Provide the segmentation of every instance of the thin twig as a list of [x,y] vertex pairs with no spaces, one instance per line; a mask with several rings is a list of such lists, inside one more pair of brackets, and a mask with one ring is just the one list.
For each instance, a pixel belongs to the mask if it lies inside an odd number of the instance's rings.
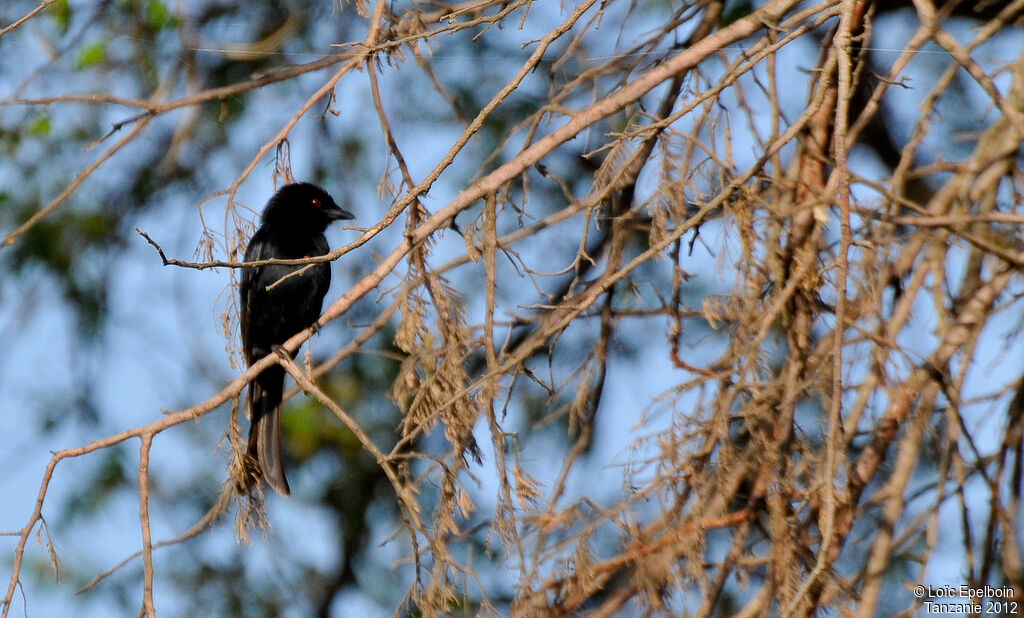
[[138,475],[139,485],[140,511],[140,520],[142,531],[142,552],[144,567],[144,581],[142,611],[148,617],[155,618],[156,614],[153,597],[154,574],[153,553],[149,507],[149,474],[150,452],[152,444],[153,434],[147,432],[141,436],[140,458]]

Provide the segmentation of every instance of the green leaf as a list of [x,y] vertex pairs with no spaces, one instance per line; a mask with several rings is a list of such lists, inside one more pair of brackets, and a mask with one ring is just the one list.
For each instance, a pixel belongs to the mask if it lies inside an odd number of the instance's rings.
[[166,5],[158,0],[151,0],[146,7],[146,17],[149,27],[156,31],[160,31],[172,22],[173,17]]
[[50,13],[53,17],[61,34],[66,34],[69,29],[71,20],[71,8],[68,0],[59,0],[50,7]]
[[85,47],[78,55],[75,61],[74,66],[76,70],[86,69],[102,63],[106,58],[106,41],[98,41]]
[[39,137],[44,137],[49,135],[52,129],[52,120],[48,115],[44,114],[33,118],[27,125],[25,130],[27,134]]

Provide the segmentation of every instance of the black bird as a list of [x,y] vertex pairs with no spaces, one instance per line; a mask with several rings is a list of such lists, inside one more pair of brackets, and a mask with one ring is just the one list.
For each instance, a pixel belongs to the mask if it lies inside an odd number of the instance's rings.
[[[243,269],[240,288],[242,344],[246,360],[250,365],[267,355],[296,333],[315,324],[321,314],[323,299],[330,285],[331,273],[329,262],[319,262],[295,277],[282,278],[306,266],[266,265]],[[249,242],[244,257],[247,262],[273,258],[294,259],[324,255],[331,250],[323,233],[334,220],[353,219],[352,214],[340,208],[326,191],[312,183],[298,183],[284,186],[271,198],[263,212],[260,226]],[[248,454],[256,459],[263,477],[279,494],[287,496],[290,492],[284,469],[280,441],[280,409],[285,371],[280,365],[272,365],[257,376],[249,386],[248,404],[251,421],[248,443]]]

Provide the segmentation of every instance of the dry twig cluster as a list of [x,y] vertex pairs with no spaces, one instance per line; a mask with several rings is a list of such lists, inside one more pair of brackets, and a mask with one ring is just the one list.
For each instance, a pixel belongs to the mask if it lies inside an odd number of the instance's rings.
[[[153,614],[153,549],[148,520],[148,452],[159,433],[232,401],[259,370],[276,362],[352,431],[388,477],[401,511],[415,575],[407,601],[423,613],[442,615],[469,600],[486,610],[524,615],[612,615],[630,605],[651,613],[812,615],[821,608],[841,606],[860,616],[878,615],[892,565],[909,563],[907,582],[922,582],[940,551],[940,513],[961,515],[965,582],[1009,586],[1021,603],[1024,391],[1013,371],[999,383],[985,382],[978,358],[1013,362],[1020,348],[1015,338],[1004,355],[982,349],[1020,317],[1021,144],[1024,139],[1024,51],[1011,66],[994,68],[976,59],[976,50],[1021,20],[1021,2],[996,3],[963,43],[946,26],[958,3],[908,2],[917,29],[898,53],[878,54],[873,21],[884,8],[866,0],[771,0],[728,24],[720,0],[668,3],[652,28],[604,61],[581,61],[580,51],[616,29],[601,19],[617,3],[586,0],[562,7],[559,23],[527,46],[520,67],[475,115],[464,113],[433,60],[445,37],[467,32],[484,41],[495,27],[517,28],[537,6],[529,0],[401,8],[381,0],[356,6],[367,19],[365,38],[324,59],[168,101],[83,94],[3,101],[3,105],[120,104],[140,113],[113,132],[124,134],[51,201],[0,242],[8,246],[63,204],[83,181],[160,116],[318,71],[332,71],[226,189],[207,199],[228,195],[227,230],[237,229],[233,195],[265,158],[286,143],[302,116],[328,103],[341,79],[366,79],[393,170],[382,184],[391,206],[358,239],[330,253],[333,261],[389,231],[402,230],[371,270],[331,303],[321,322],[339,320],[361,297],[381,293],[380,316],[309,373],[283,356],[263,359],[207,401],[107,439],[55,453],[19,542],[3,614],[10,612],[31,532],[46,530],[41,510],[57,463],[137,437],[141,442],[139,477],[146,613]],[[638,330],[659,328],[639,345],[672,369],[676,385],[640,407],[619,501],[608,505],[570,490],[571,479],[592,462],[594,440],[606,414],[630,414],[602,403],[616,350]],[[402,363],[391,394],[404,414],[393,446],[380,445],[316,382],[392,324]],[[425,71],[464,129],[428,173],[415,176],[378,81],[392,66],[412,60]],[[538,66],[556,73],[570,64],[573,78],[552,81],[545,105],[522,117],[457,196],[432,212],[422,201]],[[548,422],[564,423],[568,438],[554,482],[543,486],[523,461],[524,432],[507,412],[537,390],[547,393]],[[946,156],[934,144],[950,137],[943,106],[957,105],[964,79],[986,98],[987,110],[970,118],[972,148],[964,157]],[[904,88],[907,68],[926,48],[950,60],[934,83],[914,85],[921,98],[910,122],[894,128],[893,93]],[[585,138],[591,176],[566,178],[554,157]],[[477,568],[481,561],[511,569],[511,594],[498,599]],[[491,517],[478,528],[479,475],[496,479]],[[720,282],[700,281],[689,264],[704,252],[716,256]],[[435,242],[460,233],[466,251],[446,262],[434,253]],[[788,66],[800,46],[821,51],[816,65],[799,72]],[[237,266],[241,237],[224,247],[228,259],[177,266]],[[788,81],[805,76],[809,95],[795,114]],[[464,543],[485,537],[490,553],[469,560]],[[473,267],[480,273],[475,289],[459,289],[457,274]],[[430,452],[424,438],[439,427],[448,450]],[[997,438],[978,441],[978,419],[987,416]],[[582,354],[562,353],[563,341],[585,341]],[[546,211],[535,204],[555,192],[564,200]],[[288,342],[291,350],[313,335],[307,330]],[[531,281],[536,298],[522,298]]]

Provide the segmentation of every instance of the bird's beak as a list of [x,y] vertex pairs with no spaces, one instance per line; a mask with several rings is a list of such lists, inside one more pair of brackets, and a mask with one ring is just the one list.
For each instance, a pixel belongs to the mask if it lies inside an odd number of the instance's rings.
[[323,211],[327,216],[330,221],[341,220],[350,220],[356,218],[353,214],[339,207],[335,203]]

